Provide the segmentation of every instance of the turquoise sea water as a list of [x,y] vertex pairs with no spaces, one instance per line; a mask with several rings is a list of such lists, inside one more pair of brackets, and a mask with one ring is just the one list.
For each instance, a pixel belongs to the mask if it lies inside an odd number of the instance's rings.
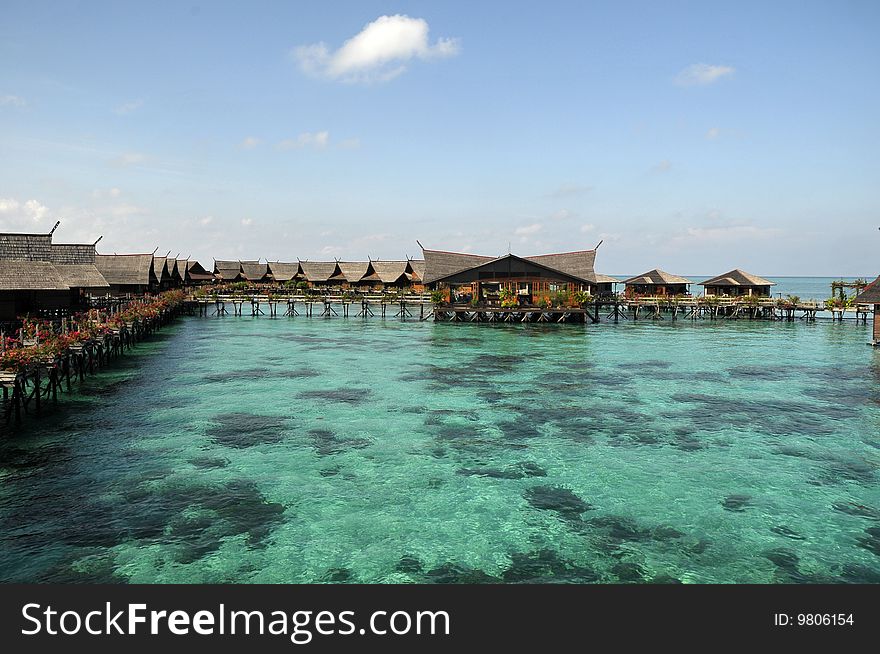
[[91,379],[49,416],[29,421],[27,431],[0,443],[0,581],[232,582],[649,582],[880,582],[880,352],[866,345],[870,328],[850,323],[680,322],[583,325],[468,325],[349,319],[185,318],[112,369]]

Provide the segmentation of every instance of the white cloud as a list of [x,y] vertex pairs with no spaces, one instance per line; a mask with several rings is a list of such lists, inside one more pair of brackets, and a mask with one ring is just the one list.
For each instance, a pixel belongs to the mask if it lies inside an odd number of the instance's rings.
[[251,218],[245,218],[241,219],[241,225],[247,227],[252,225],[253,223],[253,219]]
[[518,236],[530,236],[536,234],[541,231],[543,225],[540,223],[533,223],[533,224],[516,228],[514,233]]
[[0,97],[0,106],[6,106],[23,107],[27,104],[25,100],[19,96],[13,95],[4,95]]
[[253,149],[257,147],[261,142],[261,140],[255,137],[249,136],[240,141],[238,148],[243,149]]
[[720,129],[716,127],[711,127],[713,128],[708,129],[705,135],[706,139],[712,140],[716,139],[720,133]]
[[116,205],[112,205],[102,210],[102,213],[107,213],[112,216],[119,218],[138,215],[144,215],[148,213],[147,209],[131,204],[118,204]]
[[732,224],[728,225],[688,227],[681,233],[671,239],[678,243],[699,244],[713,242],[724,242],[753,241],[778,237],[783,231],[778,228],[764,228],[746,224]]
[[580,227],[580,229],[581,233],[585,233],[583,234],[589,233],[595,230],[595,225],[591,224],[585,224]]
[[144,103],[143,99],[138,99],[133,101],[127,102],[117,106],[114,110],[115,113],[121,115],[125,115],[133,112],[142,107]]
[[663,160],[651,168],[651,172],[661,174],[669,172],[673,166],[672,162],[668,160]]
[[699,63],[688,66],[678,73],[675,79],[675,83],[680,86],[689,86],[706,85],[711,84],[726,76],[732,75],[735,71],[733,67],[721,65],[711,65],[703,63]]
[[320,250],[320,254],[326,256],[336,256],[341,254],[345,251],[342,247],[334,246],[325,246]]
[[361,144],[359,138],[350,138],[339,142],[337,145],[338,148],[348,150],[354,150],[360,148]]
[[308,74],[333,80],[348,82],[379,82],[391,80],[405,71],[407,62],[413,59],[428,60],[453,56],[459,52],[459,41],[453,38],[442,38],[431,44],[429,40],[429,26],[425,20],[404,15],[381,16],[365,26],[362,31],[346,41],[338,50],[331,52],[324,42],[296,47],[292,52],[302,70]]
[[147,160],[144,154],[136,152],[127,152],[129,153],[124,153],[115,158],[110,162],[117,167],[126,167],[143,163]]
[[22,202],[14,198],[0,198],[0,225],[6,230],[12,231],[19,230],[33,230],[35,225],[41,225],[49,215],[48,207],[33,199]]
[[286,139],[279,142],[276,147],[280,150],[288,150],[301,149],[309,147],[316,149],[323,149],[329,144],[329,132],[325,131],[320,132],[306,132],[302,133],[295,139]]
[[202,226],[206,226],[210,225],[213,221],[214,220],[213,216],[208,215],[203,217],[198,220],[198,223]]

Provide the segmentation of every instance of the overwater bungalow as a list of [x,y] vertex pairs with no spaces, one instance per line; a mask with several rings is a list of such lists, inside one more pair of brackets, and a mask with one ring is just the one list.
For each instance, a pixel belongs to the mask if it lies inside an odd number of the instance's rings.
[[273,280],[279,283],[287,283],[295,280],[299,272],[299,262],[283,262],[277,261],[275,262],[268,262],[267,266],[270,274]]
[[155,273],[152,254],[122,254],[102,255],[98,254],[95,258],[95,264],[98,270],[108,283],[112,294],[140,294],[157,290],[159,286],[159,280]]
[[367,274],[360,281],[369,284],[378,290],[393,288],[398,289],[412,285],[412,277],[413,273],[408,260],[399,261],[392,261],[370,260]]
[[187,285],[199,285],[212,283],[215,279],[214,274],[206,270],[198,261],[192,260],[186,260],[184,283]]
[[633,298],[641,296],[667,297],[690,294],[689,286],[694,282],[686,278],[668,273],[657,268],[640,275],[624,280],[625,288],[624,295],[628,298]]
[[301,279],[307,282],[310,288],[328,288],[334,286],[342,286],[345,279],[340,269],[338,262],[321,262],[299,261],[300,272],[299,275]]
[[213,274],[219,281],[226,282],[231,282],[244,281],[245,278],[240,261],[215,260]]
[[[572,252],[525,257],[509,254],[496,257],[423,249],[425,265],[424,284],[431,289],[448,290],[450,301],[497,301],[505,292],[515,296],[520,304],[533,304],[560,292],[584,292],[596,295],[601,291],[599,279],[594,270],[596,249]],[[612,282],[601,282],[608,287]]]
[[876,346],[880,346],[880,276],[871,283],[865,287],[859,295],[855,298],[855,305],[873,305],[873,328],[872,335],[873,337],[872,344]]
[[721,296],[738,297],[747,296],[770,297],[772,287],[776,283],[738,269],[712,278],[698,284],[704,287],[704,296]]
[[274,281],[271,272],[267,263],[261,263],[258,261],[240,261],[242,274],[244,275],[245,280],[255,283],[264,283]]
[[350,288],[358,288],[369,284],[362,280],[370,274],[370,261],[362,261],[350,262],[338,261],[337,264],[341,272],[343,279],[343,287]]

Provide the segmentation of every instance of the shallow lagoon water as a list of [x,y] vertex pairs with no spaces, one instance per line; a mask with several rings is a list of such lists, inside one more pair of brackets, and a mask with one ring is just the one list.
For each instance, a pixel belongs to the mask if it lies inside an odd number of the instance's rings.
[[366,320],[186,318],[65,399],[59,408],[0,445],[0,581],[243,582],[667,582],[702,583],[879,582],[880,578],[880,353],[867,346],[868,328],[851,324],[731,322],[492,326]]

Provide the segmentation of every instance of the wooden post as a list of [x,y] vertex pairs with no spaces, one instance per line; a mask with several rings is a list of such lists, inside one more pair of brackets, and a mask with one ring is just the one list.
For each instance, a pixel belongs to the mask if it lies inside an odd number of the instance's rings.
[[880,345],[880,304],[874,304],[873,329],[873,340],[875,345]]

